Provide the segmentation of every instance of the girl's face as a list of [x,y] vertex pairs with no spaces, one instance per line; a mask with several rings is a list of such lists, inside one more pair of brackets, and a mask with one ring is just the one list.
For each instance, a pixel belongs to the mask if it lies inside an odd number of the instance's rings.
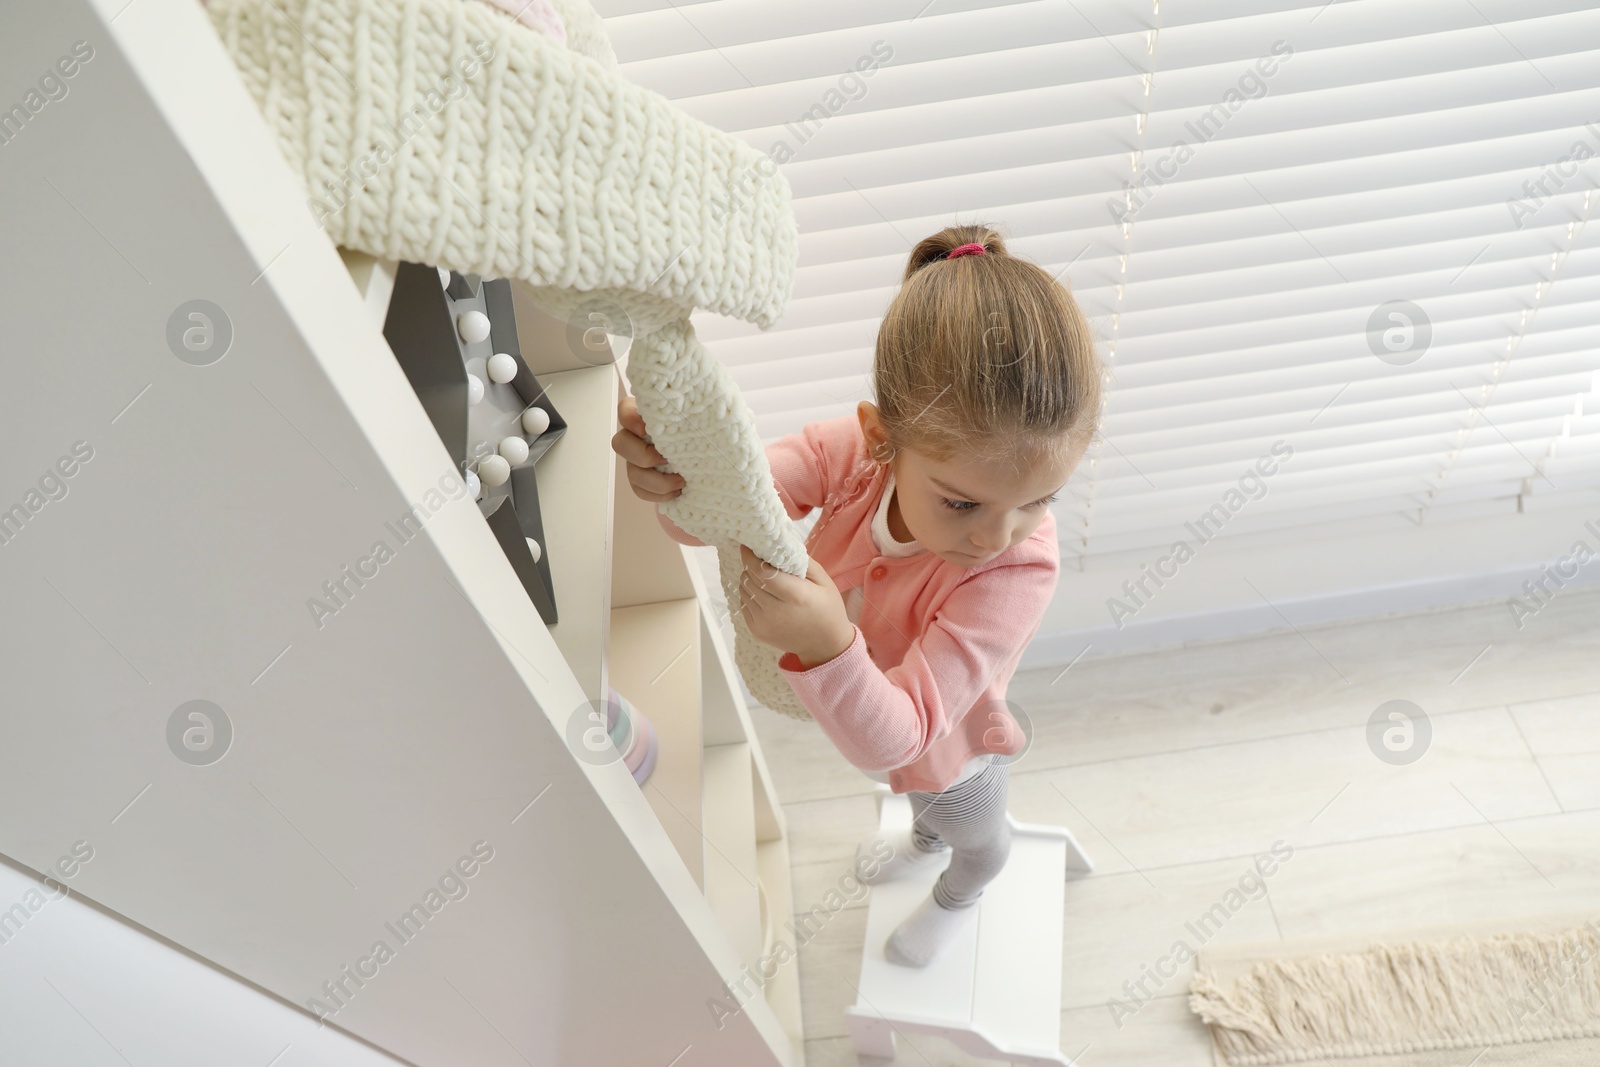
[[[987,562],[1032,535],[1046,515],[1050,503],[1062,489],[1086,449],[1087,440],[1059,459],[1047,460],[1038,469],[1018,471],[1010,462],[977,456],[940,462],[911,450],[901,450],[894,460],[896,505],[907,531],[925,548],[953,564],[970,568]],[[863,401],[860,413],[869,447],[884,439],[875,406]]]

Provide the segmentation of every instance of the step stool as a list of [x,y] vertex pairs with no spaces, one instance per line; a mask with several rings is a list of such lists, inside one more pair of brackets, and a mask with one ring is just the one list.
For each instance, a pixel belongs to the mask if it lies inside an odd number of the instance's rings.
[[[924,969],[890,963],[883,953],[889,935],[929,893],[949,861],[949,852],[916,874],[874,886],[869,900],[866,939],[856,1004],[846,1009],[846,1024],[859,1057],[895,1058],[895,1034],[926,1033],[944,1038],[973,1055],[1041,1067],[1073,1067],[1059,1049],[1065,873],[1090,871],[1090,861],[1069,831],[1062,827],[1018,822],[1007,813],[1014,839],[1006,866],[979,898],[977,920]],[[879,833],[892,833],[912,827],[909,798],[878,785]]]

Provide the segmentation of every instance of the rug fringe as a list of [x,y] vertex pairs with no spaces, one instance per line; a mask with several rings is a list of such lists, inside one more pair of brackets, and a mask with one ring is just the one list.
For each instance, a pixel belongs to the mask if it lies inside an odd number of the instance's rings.
[[1600,920],[1549,935],[1503,934],[1481,939],[1463,935],[1445,941],[1371,945],[1361,952],[1259,962],[1225,989],[1210,973],[1198,972],[1191,985],[1190,1008],[1211,1028],[1216,1045],[1228,1064],[1240,1067],[1299,1062],[1318,1058],[1400,1054],[1535,1041],[1600,1037]]

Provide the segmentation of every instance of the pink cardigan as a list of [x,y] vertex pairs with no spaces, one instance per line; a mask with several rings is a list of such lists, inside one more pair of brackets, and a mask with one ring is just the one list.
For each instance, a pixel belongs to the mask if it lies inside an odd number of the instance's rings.
[[[1053,595],[1060,567],[1055,518],[1049,513],[1029,538],[982,565],[964,569],[927,552],[901,558],[879,556],[871,536],[871,523],[887,482],[887,468],[870,459],[855,412],[810,424],[765,448],[775,485],[790,519],[823,508],[805,543],[808,554],[822,565],[841,592],[864,584],[864,603],[851,645],[834,659],[804,671],[793,652],[785,652],[778,664],[801,702],[851,765],[866,771],[887,771],[892,792],[943,791],[974,755],[1020,753],[1027,741],[1005,704],[1006,688]],[[656,510],[667,535],[685,545],[704,545]]]

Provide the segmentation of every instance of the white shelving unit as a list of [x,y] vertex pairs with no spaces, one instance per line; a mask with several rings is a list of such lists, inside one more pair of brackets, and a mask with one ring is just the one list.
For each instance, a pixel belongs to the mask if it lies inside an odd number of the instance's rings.
[[[524,313],[524,349],[570,426],[538,466],[560,623],[546,627],[472,500],[433,503],[420,534],[398,538],[391,522],[439,495],[453,462],[380,332],[392,272],[334,248],[200,4],[188,0],[65,0],[20,12],[0,35],[0,70],[48,71],[76,40],[92,42],[95,57],[5,151],[0,173],[0,283],[31,298],[0,315],[0,351],[35,354],[11,362],[0,398],[0,483],[13,503],[78,439],[94,447],[62,498],[34,508],[0,559],[0,590],[14,622],[0,648],[8,744],[0,747],[0,845],[9,896],[81,840],[95,849],[63,900],[28,926],[35,945],[79,943],[100,919],[118,923],[118,959],[149,962],[140,973],[76,952],[7,948],[0,1062],[120,1055],[137,1063],[267,1062],[318,1024],[311,1002],[333,997],[326,1061],[385,1059],[425,1067],[617,1063],[801,1067],[800,1022],[792,961],[732,1018],[717,1020],[707,1005],[743,976],[789,894],[782,819],[728,660],[684,552],[617,493],[612,452],[619,368],[558,364],[565,332]],[[642,790],[619,760],[597,766],[576,758],[565,729],[612,678],[661,727],[661,764]],[[231,746],[201,766],[174,747],[167,726],[195,698],[213,703],[232,723]],[[228,346],[199,363],[168,340],[196,300],[227,328]],[[200,998],[139,982],[178,949],[226,1018],[195,1011]],[[307,609],[350,566],[367,575],[326,619]],[[382,540],[392,552],[376,574],[359,562]],[[390,930],[410,914],[412,937]]]
[[[571,355],[563,323],[550,317],[512,283],[522,356],[569,427],[539,463],[539,491],[548,552],[559,563],[554,578],[559,621],[547,628],[579,687],[597,706],[611,685],[649,718],[659,737],[657,765],[641,788],[663,832],[706,901],[741,963],[758,975],[760,958],[773,948],[778,920],[793,910],[785,820],[702,571],[687,549],[662,533],[651,505],[633,495],[611,445],[627,357],[596,367]],[[396,264],[343,248],[339,252],[370,313],[381,328]],[[764,985],[763,996],[795,1050],[803,1048],[798,974],[791,964]]]
[[[667,776],[657,783],[662,764],[645,784],[648,798],[744,963],[756,974],[760,957],[772,949],[777,917],[791,914],[790,872],[784,815],[754,731],[736,672],[703,577],[688,548],[667,538],[656,521],[653,506],[633,496],[620,463],[616,469],[616,547],[612,589],[611,684],[649,715],[661,734],[661,760],[676,756]],[[797,1048],[802,1046],[798,977],[794,967],[783,967],[762,991]],[[667,687],[672,678],[693,679],[693,692],[674,702]]]
[[[514,282],[520,345],[529,364],[569,423],[568,431],[541,463],[541,495],[551,552],[582,550],[597,558],[579,574],[595,573],[595,582],[568,581],[597,593],[579,604],[581,626],[565,613],[551,631],[588,693],[598,665],[597,700],[610,684],[650,719],[660,739],[657,765],[643,786],[647,801],[744,965],[757,975],[760,957],[772,947],[773,917],[790,914],[791,897],[786,825],[702,571],[685,547],[663,534],[652,505],[634,496],[611,445],[627,359],[596,368],[573,359],[565,339],[565,327],[532,305]],[[797,969],[788,965],[763,987],[764,997],[796,1049],[803,1048]],[[573,478],[548,483],[542,469],[564,445],[572,449]],[[604,536],[596,536],[599,514],[607,516]],[[585,522],[563,522],[577,508]]]

